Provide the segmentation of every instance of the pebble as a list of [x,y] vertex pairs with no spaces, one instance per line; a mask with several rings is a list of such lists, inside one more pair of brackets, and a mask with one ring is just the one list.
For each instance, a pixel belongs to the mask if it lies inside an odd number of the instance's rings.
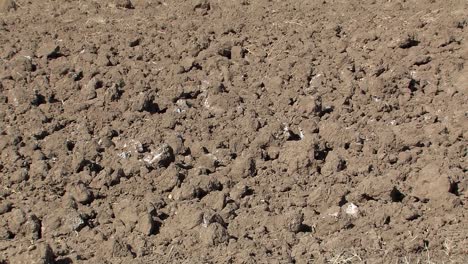
[[233,46],[231,49],[231,58],[235,60],[239,60],[243,58],[245,53],[244,49],[240,46]]
[[140,214],[138,222],[136,226],[136,230],[143,234],[148,236],[154,234],[156,226],[154,221],[151,215],[147,212],[144,212]]
[[300,114],[305,117],[309,117],[309,118],[313,116],[321,113],[322,109],[322,102],[321,97],[317,96],[308,96],[304,98],[302,98],[299,102],[298,109]]
[[126,244],[118,239],[110,239],[108,243],[107,244],[107,248],[108,246],[107,252],[110,256],[108,257],[119,258],[124,258],[132,256],[132,252],[130,250],[130,245]]
[[24,181],[28,180],[29,176],[28,171],[25,169],[20,169],[16,171],[12,174],[12,175],[10,179],[11,182],[14,183],[20,183]]
[[203,213],[200,209],[194,208],[181,208],[181,209],[177,211],[177,217],[175,218],[178,218],[180,223],[180,227],[187,230],[192,229],[201,224],[203,220]]
[[346,167],[346,161],[337,153],[333,151],[332,151],[328,153],[328,154],[325,161],[325,165],[322,167],[321,172],[322,175],[327,176],[331,175],[334,173],[344,170]]
[[355,217],[357,217],[359,213],[359,209],[358,206],[357,206],[353,203],[349,203],[345,208],[345,213],[348,215]]
[[13,232],[14,233],[18,233],[21,229],[22,225],[27,221],[26,215],[23,210],[17,209],[13,209],[10,213],[8,217],[9,221],[8,220],[9,226],[9,230]]
[[206,197],[203,197],[202,201],[207,207],[212,209],[216,211],[220,211],[225,207],[226,203],[226,195],[224,192],[218,191],[214,191],[204,196]]
[[141,93],[139,94],[138,94],[132,103],[131,108],[134,111],[143,112],[145,111],[150,112],[154,112],[156,111],[155,107],[152,106],[153,101],[151,97],[146,93]]
[[174,188],[180,184],[182,175],[180,174],[178,170],[174,164],[171,164],[158,178],[154,179],[155,186],[159,189],[164,192],[172,191]]
[[203,169],[206,170],[211,173],[215,171],[217,166],[218,166],[218,161],[214,155],[210,154],[205,154],[207,155],[202,155],[198,160],[198,167]]
[[1,201],[0,204],[0,215],[4,214],[10,211],[12,207],[12,203],[8,201]]
[[188,58],[184,58],[181,62],[181,67],[183,68],[184,72],[187,72],[191,70],[195,63],[195,58],[191,57],[186,57]]
[[163,144],[161,147],[147,155],[143,158],[143,161],[145,161],[147,165],[155,167],[166,167],[170,165],[175,159],[174,153],[172,147],[167,144]]
[[11,233],[6,227],[2,226],[0,226],[0,240],[6,240],[11,238],[15,235]]
[[179,201],[191,200],[197,197],[197,188],[191,184],[189,183],[183,183],[180,188],[177,188],[173,190],[173,196],[174,200]]
[[14,62],[14,70],[20,73],[32,72],[34,68],[33,64],[32,63],[31,57],[27,56],[18,56]]
[[43,43],[36,51],[36,56],[39,57],[44,57],[49,58],[58,55],[60,48],[58,45],[53,42],[45,42],[47,43]]
[[292,212],[286,216],[286,227],[288,231],[295,233],[297,233],[301,231],[303,227],[304,215],[302,212]]
[[134,7],[131,1],[129,0],[115,0],[115,2],[114,3],[116,7],[120,8],[129,9],[133,9]]
[[126,198],[115,204],[113,206],[113,211],[116,218],[120,220],[127,226],[131,228],[135,227],[135,226],[139,219],[139,216],[137,208],[135,206],[136,201],[134,201]]
[[94,198],[93,195],[92,191],[88,189],[88,187],[82,183],[78,183],[72,185],[69,190],[70,195],[78,202],[82,204],[88,204],[92,202]]
[[36,215],[32,214],[33,215],[29,215],[25,224],[23,224],[22,229],[23,229],[24,237],[25,237],[31,240],[37,240],[41,238],[41,222]]
[[229,239],[229,235],[227,230],[221,224],[217,223],[212,223],[206,227],[202,227],[200,230],[200,236],[201,242],[207,246],[215,246],[219,244],[227,242]]
[[76,231],[80,231],[86,224],[84,220],[80,214],[76,210],[72,208],[66,209],[59,209],[52,212],[43,217],[41,224],[41,235],[48,237],[56,237],[62,235],[71,233]]
[[222,224],[220,225],[224,226],[226,225],[222,217],[214,211],[212,210],[207,210],[203,213],[202,222],[202,226],[204,227],[208,227],[210,224],[215,223]]
[[244,197],[248,193],[249,189],[246,185],[240,183],[235,186],[234,187],[231,191],[229,195],[231,199],[236,200],[238,200]]
[[64,220],[64,228],[65,226],[66,230],[73,231],[80,231],[86,224],[81,216],[77,211],[73,210],[67,213]]
[[233,165],[231,169],[231,173],[230,174],[235,177],[244,178],[255,176],[257,171],[256,172],[256,167],[255,160],[251,157],[240,157],[235,160]]
[[436,163],[430,163],[423,167],[415,178],[413,185],[412,194],[420,199],[439,200],[443,200],[443,198],[448,196],[452,187],[452,183],[447,175],[441,172],[441,165]]
[[109,59],[109,57],[106,53],[102,52],[99,52],[97,59],[95,60],[95,64],[98,66],[104,67],[105,66],[111,66],[112,64]]
[[114,147],[115,145],[115,144],[112,140],[111,138],[106,136],[101,139],[100,143],[102,147],[107,148]]

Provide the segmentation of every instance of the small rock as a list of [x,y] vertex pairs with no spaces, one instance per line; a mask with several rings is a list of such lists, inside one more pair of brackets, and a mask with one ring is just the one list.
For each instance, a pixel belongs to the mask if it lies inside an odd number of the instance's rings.
[[16,171],[11,175],[10,181],[13,183],[20,183],[24,181],[28,180],[29,176],[28,171],[25,169],[20,169]]
[[197,163],[199,168],[206,170],[210,173],[211,173],[215,171],[217,166],[218,166],[218,161],[214,155],[210,154],[205,154],[207,155],[203,155],[199,158]]
[[246,185],[238,183],[233,189],[232,189],[229,195],[231,199],[236,200],[238,200],[246,196],[249,191],[249,189]]
[[153,112],[157,111],[157,107],[153,103],[153,98],[152,98],[146,93],[141,92],[143,93],[138,94],[132,103],[131,108],[134,111],[142,112],[145,111],[149,112]]
[[398,191],[392,181],[392,177],[390,175],[386,175],[376,178],[372,177],[368,177],[364,179],[359,183],[355,189],[358,195],[351,198],[356,201],[359,201],[365,197],[370,198],[377,200],[384,200],[391,201],[398,197],[394,197]]
[[181,62],[181,64],[180,64],[184,71],[185,72],[187,72],[191,70],[195,63],[195,58],[191,57],[185,57]]
[[82,90],[81,92],[85,99],[90,100],[96,98],[97,94],[96,90],[99,86],[99,82],[96,78],[92,78],[85,86]]
[[129,151],[135,153],[142,153],[146,150],[145,149],[143,145],[140,141],[132,139],[133,140],[130,140],[128,144],[125,145],[127,146]]
[[233,46],[231,49],[231,58],[235,60],[239,60],[243,58],[245,53],[244,49],[240,46]]
[[301,231],[303,227],[304,216],[302,212],[292,212],[286,216],[286,220],[285,222],[287,230],[294,233],[297,233]]
[[411,35],[408,35],[402,38],[397,41],[397,44],[399,48],[404,49],[410,48],[418,45],[419,41],[415,39],[415,37]]
[[359,210],[358,205],[357,207],[354,203],[350,203],[346,206],[345,206],[344,210],[346,214],[354,217],[357,217],[359,213]]
[[128,43],[129,47],[135,47],[139,45],[140,45],[141,39],[138,37],[131,39]]
[[37,106],[43,102],[43,98],[42,97],[38,92],[37,90],[29,89],[20,86],[14,88],[9,91],[9,98],[12,102],[15,107],[19,107],[24,104],[28,106],[31,105]]
[[13,238],[14,236],[6,227],[2,226],[0,226],[0,240],[5,240]]
[[[171,146],[173,149],[175,155],[182,155],[186,157],[191,157],[188,155],[188,150],[185,146],[183,137],[180,135],[171,135],[171,136],[167,138],[167,144]],[[180,102],[182,100],[179,100],[176,102]]]
[[50,237],[54,237],[66,234],[69,234],[76,231],[80,231],[86,224],[81,216],[75,209],[69,208],[67,209],[59,209],[52,212],[43,217],[41,224],[41,232],[43,236]]
[[114,204],[113,206],[113,210],[115,217],[123,222],[124,224],[132,229],[134,228],[139,219],[139,215],[137,207],[134,206],[136,202],[129,199],[124,199],[119,202]]
[[166,167],[170,165],[171,163],[175,161],[175,158],[173,150],[168,144],[163,144],[161,147],[147,155],[143,158],[147,165],[155,167]]
[[16,234],[17,233],[19,233],[24,223],[26,223],[27,219],[26,215],[22,210],[18,209],[14,209],[9,213],[8,218],[8,222],[9,230]]
[[16,58],[14,62],[14,68],[16,72],[22,73],[29,72],[33,71],[34,67],[32,63],[31,57],[27,56],[20,56]]
[[15,1],[13,0],[0,0],[0,13],[5,13],[10,11],[11,10],[16,10],[17,6]]
[[180,188],[177,188],[173,190],[173,196],[174,200],[179,201],[191,200],[196,198],[198,194],[198,188],[189,183],[183,183]]
[[211,6],[208,0],[197,0],[195,1],[194,2],[194,11],[198,13],[200,15],[205,15],[207,14],[210,9],[211,11]]
[[112,140],[111,138],[106,136],[107,137],[102,138],[100,142],[101,146],[105,148],[107,148],[114,147],[115,145],[115,144]]
[[125,175],[123,168],[119,168],[112,172],[110,171],[103,170],[95,177],[93,179],[89,186],[89,187],[97,189],[99,189],[105,186],[109,187],[115,185],[119,183],[121,178],[126,176]]
[[143,168],[141,163],[134,159],[125,159],[121,161],[122,169],[123,169],[123,173],[127,178],[130,177],[138,175],[142,172],[142,169],[147,170],[147,168]]
[[207,207],[212,209],[216,211],[221,211],[224,207],[226,204],[226,194],[223,192],[219,191],[215,191],[208,194],[204,197],[203,197],[202,201]]
[[30,215],[27,220],[25,224],[22,227],[25,239],[26,238],[32,240],[38,240],[41,236],[41,222],[36,215]]
[[202,156],[203,155],[207,154],[206,147],[202,145],[202,143],[198,141],[196,141],[191,144],[190,145],[189,147],[191,155],[192,156],[196,158],[198,158]]
[[312,116],[320,114],[322,110],[322,102],[321,97],[315,96],[309,96],[304,98],[300,99],[298,106],[298,110],[301,115],[305,117],[312,117]]
[[84,184],[80,182],[71,186],[69,190],[70,195],[78,202],[82,204],[88,204],[92,202],[94,198],[93,195],[92,191],[88,189],[88,187]]
[[71,210],[67,212],[64,219],[64,225],[63,223],[64,228],[68,231],[80,231],[86,224],[81,216],[78,212],[74,210]]
[[423,168],[421,170],[414,181],[413,186],[413,190],[412,194],[417,197],[421,199],[438,200],[447,197],[450,193],[452,187],[452,183],[447,175],[441,173],[441,168],[440,164],[438,164],[434,163],[430,163]]
[[198,208],[191,208],[193,207],[187,205],[182,207],[177,210],[176,221],[180,223],[179,224],[180,228],[185,229],[187,230],[192,229],[201,224],[202,224],[203,219],[203,215],[204,215],[202,210]]
[[49,166],[46,161],[42,160],[36,160],[38,161],[33,161],[29,169],[29,174],[30,174],[32,178],[40,179],[44,179],[46,177],[49,170]]
[[298,141],[287,141],[281,149],[279,154],[278,161],[286,165],[287,171],[292,174],[297,173],[309,173],[310,171],[311,165],[314,159],[315,147],[314,139],[311,137],[306,137],[302,140]]
[[400,217],[407,221],[411,221],[416,219],[420,217],[421,214],[419,213],[417,209],[411,206],[407,206],[405,205],[401,208]]
[[160,176],[155,179],[154,178],[155,186],[163,192],[166,192],[171,191],[176,187],[180,185],[183,175],[178,171],[177,167],[173,164],[171,164]]
[[340,216],[340,207],[338,206],[333,206],[329,208],[325,211],[324,215],[326,215],[324,216],[335,217],[336,218]]
[[155,233],[155,223],[151,215],[147,212],[142,212],[144,213],[140,214],[138,222],[136,226],[136,230],[147,236]]
[[197,197],[200,197],[200,194],[203,195],[207,194],[213,191],[218,191],[222,190],[223,186],[219,180],[219,176],[213,175],[205,176],[201,175],[203,176],[196,176],[190,179],[190,183],[194,186],[196,186],[197,193]]
[[93,89],[93,90],[101,88],[103,84],[102,81],[101,81],[95,77],[94,77],[90,79],[86,85],[86,88],[89,89]]
[[58,45],[53,42],[46,42],[41,45],[36,52],[36,56],[39,57],[44,57],[48,58],[53,57],[58,55],[60,48]]
[[[315,75],[314,75],[309,82],[308,92],[312,94],[316,94],[314,93],[325,84],[325,77],[323,73],[319,73]],[[321,100],[320,103],[321,105]]]
[[131,9],[135,8],[134,7],[131,1],[129,0],[115,0],[115,6],[119,8]]
[[110,239],[107,244],[108,248],[106,252],[111,255],[108,257],[119,258],[123,258],[132,256],[132,252],[130,250],[130,246],[118,239]]
[[212,210],[206,210],[203,214],[202,222],[202,226],[204,227],[208,227],[210,224],[215,223],[222,224],[220,225],[224,226],[226,225],[222,217],[214,211]]
[[257,171],[256,172],[256,167],[255,160],[251,157],[240,157],[235,160],[230,172],[232,176],[241,178],[245,178],[253,176],[255,176]]
[[[106,53],[102,52],[99,52],[97,59],[95,60],[95,64],[98,66],[104,67],[105,66],[111,66],[112,64],[109,59],[109,57]],[[118,97],[116,96],[112,96],[113,98]]]
[[229,239],[229,235],[226,229],[221,224],[217,223],[212,223],[206,227],[202,227],[200,230],[200,238],[202,243],[208,246],[215,246],[219,244],[227,242]]
[[279,94],[283,89],[283,81],[282,77],[278,76],[275,76],[270,79],[265,81],[265,85],[266,89],[272,92]]
[[8,201],[1,201],[0,204],[0,215],[1,215],[10,211],[12,207],[12,203]]
[[468,81],[468,67],[464,67],[463,70],[454,75],[457,76],[453,78],[453,83],[454,89],[463,94],[466,89]]
[[319,125],[315,121],[308,119],[304,119],[299,125],[299,133],[301,138],[306,137],[304,136],[309,136],[310,134],[314,134],[319,132]]
[[321,172],[322,175],[327,176],[331,175],[334,173],[344,170],[346,167],[346,161],[339,155],[336,152],[332,151],[328,153],[328,154],[325,161],[325,165],[322,167]]
[[63,198],[62,203],[63,208],[76,209],[78,208],[78,204],[77,204],[75,199],[69,195],[65,195]]
[[86,165],[88,165],[89,162],[87,161],[82,153],[76,152],[78,153],[74,153],[73,156],[72,160],[71,169],[75,172],[79,172],[83,170]]

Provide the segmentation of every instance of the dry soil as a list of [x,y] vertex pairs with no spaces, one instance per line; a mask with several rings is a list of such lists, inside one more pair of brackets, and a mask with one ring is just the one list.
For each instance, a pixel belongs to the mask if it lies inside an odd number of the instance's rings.
[[467,175],[468,99],[468,2],[464,0],[286,0],[101,0],[0,0],[0,263],[370,263],[468,263],[468,179]]

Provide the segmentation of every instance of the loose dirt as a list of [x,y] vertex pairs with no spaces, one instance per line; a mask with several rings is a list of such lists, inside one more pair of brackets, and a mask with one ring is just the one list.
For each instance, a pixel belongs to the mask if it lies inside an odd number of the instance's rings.
[[172,0],[54,1],[0,0],[0,263],[398,263],[468,263],[468,179],[467,175],[468,99],[468,2],[464,0],[332,0],[318,1],[236,0]]

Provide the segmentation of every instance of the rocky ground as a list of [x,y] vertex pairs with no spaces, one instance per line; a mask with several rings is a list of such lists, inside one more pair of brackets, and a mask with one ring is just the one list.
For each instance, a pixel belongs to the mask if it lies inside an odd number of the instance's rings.
[[468,179],[467,175],[468,99],[468,2],[464,0],[296,0],[188,0],[66,0],[60,1],[0,0],[0,263],[428,263],[468,263]]

